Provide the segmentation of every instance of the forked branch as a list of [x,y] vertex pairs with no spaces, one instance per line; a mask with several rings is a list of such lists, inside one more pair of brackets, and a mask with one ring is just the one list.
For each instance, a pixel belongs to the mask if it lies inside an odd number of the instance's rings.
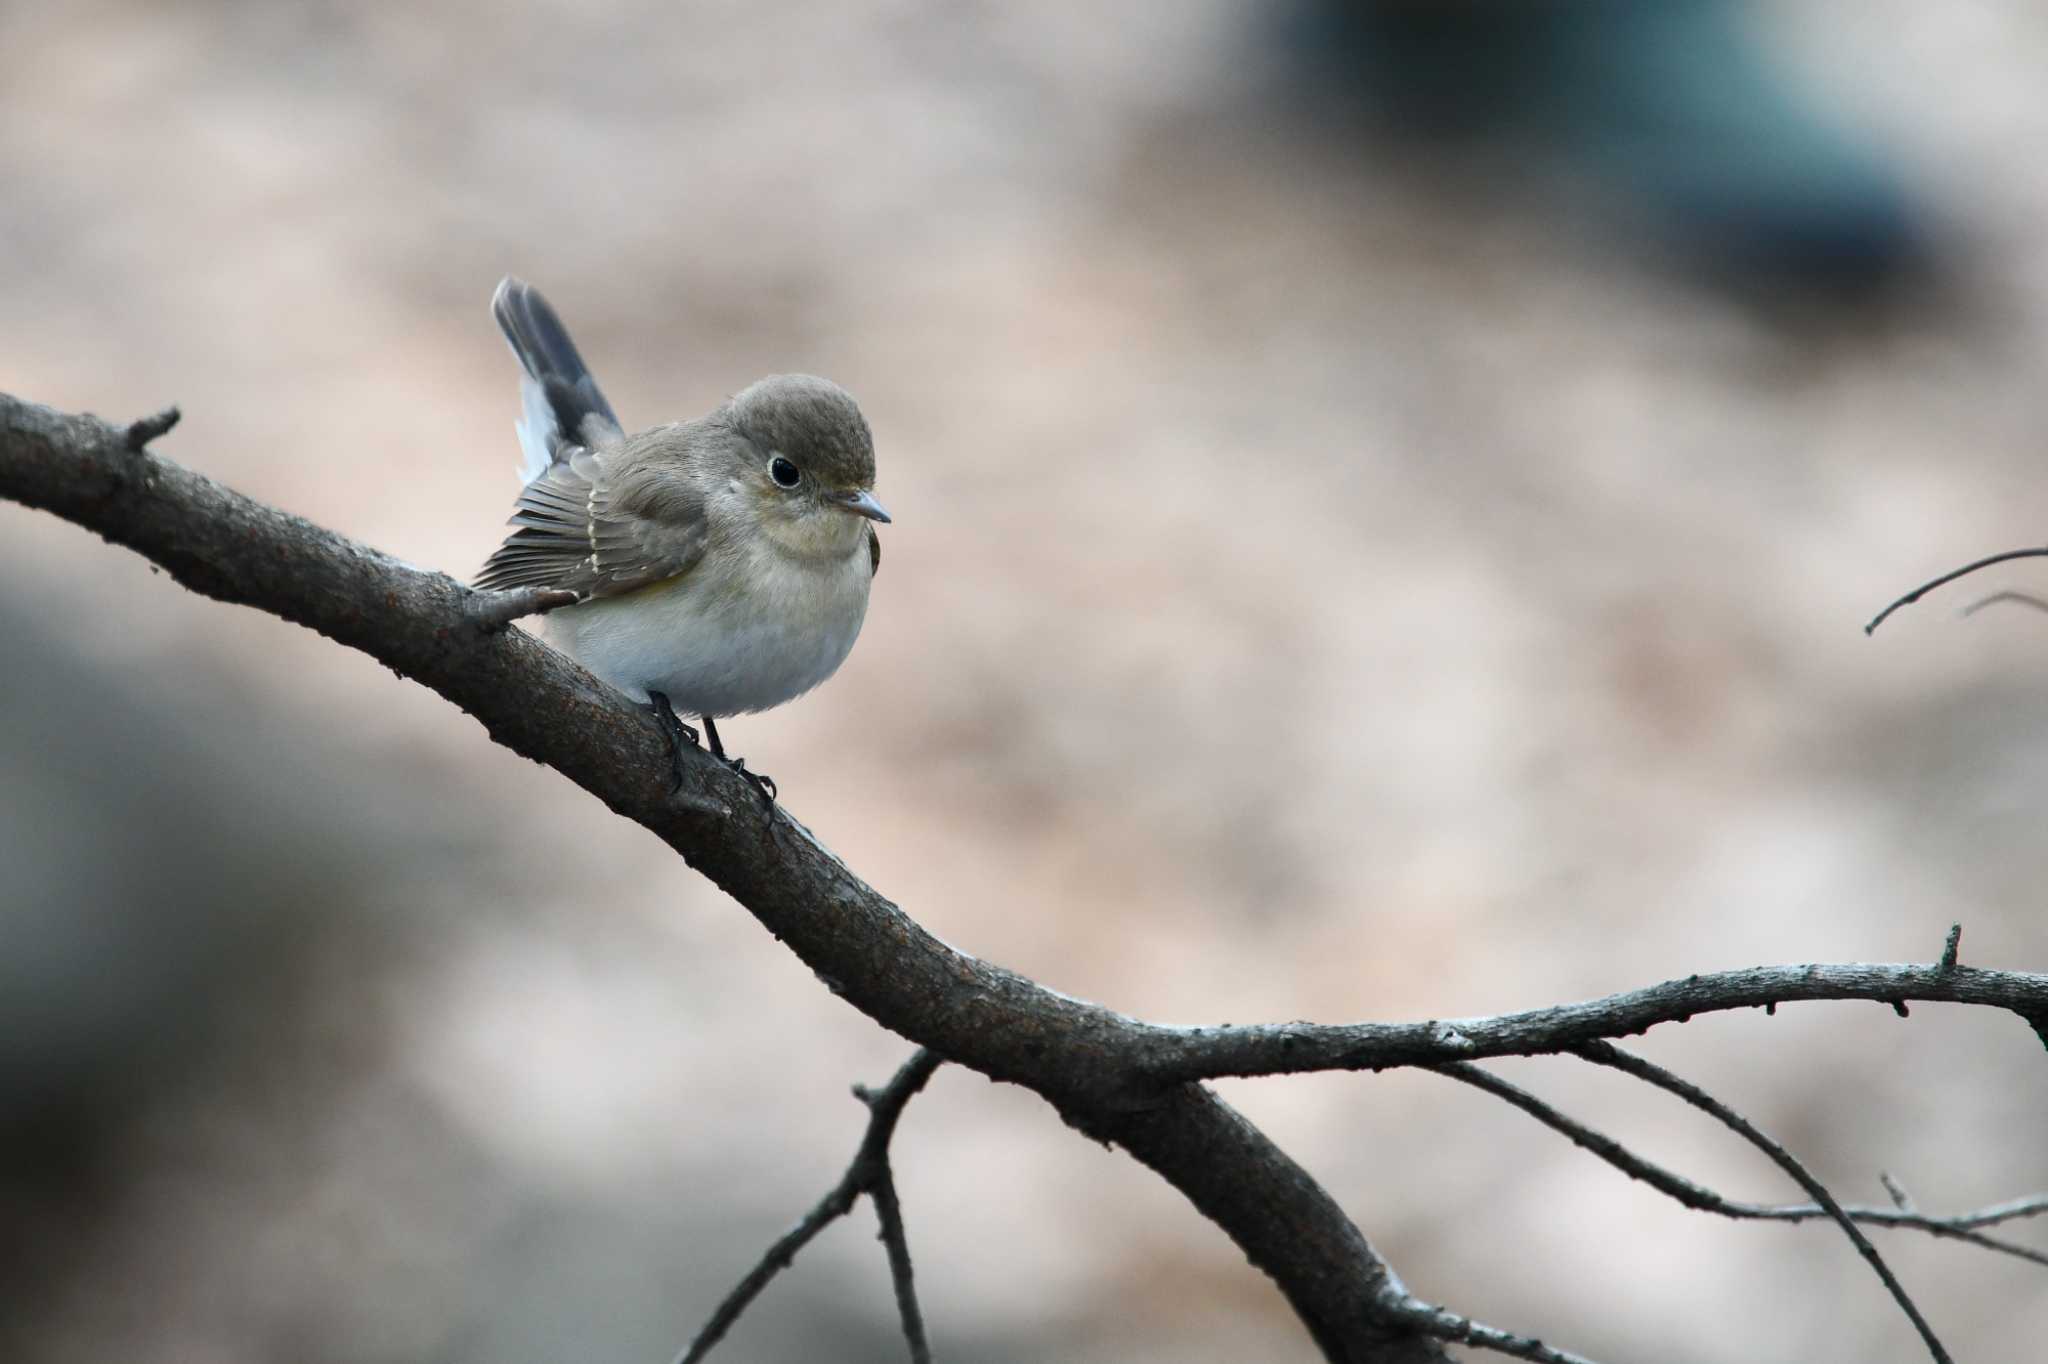
[[[1819,1203],[1763,1204],[1731,1199],[1634,1153],[1622,1143],[1574,1119],[1520,1087],[1483,1068],[1466,1062],[1431,1068],[1439,1073],[1490,1093],[1526,1113],[1627,1176],[1640,1181],[1691,1209],[1733,1219],[1799,1223],[1831,1216]],[[1916,1230],[2048,1266],[2048,1252],[1986,1234],[1981,1228],[2048,1214],[2048,1195],[2033,1195],[1950,1216],[1927,1215],[1912,1207],[1887,1174],[1879,1174],[1898,1204],[1890,1208],[1852,1204],[1841,1204],[1841,1211],[1857,1224]]]
[[1791,1177],[1837,1223],[1910,1320],[1937,1364],[1951,1364],[1951,1357],[1879,1252],[1816,1176],[1788,1150],[1720,1100],[1664,1068],[1601,1040],[1574,1049],[1575,1053],[1596,1064],[1614,1068],[1672,1094],[1708,1114],[1755,1146]]
[[[1327,1359],[1365,1364],[1442,1364],[1448,1340],[1554,1364],[1572,1364],[1576,1355],[1468,1320],[1410,1296],[1359,1229],[1312,1176],[1200,1082],[1214,1077],[1447,1065],[1491,1056],[1575,1053],[1608,1064],[1606,1041],[1707,1012],[1804,1000],[1868,1000],[1905,1012],[1907,1001],[1940,1000],[2012,1010],[2048,1039],[2048,976],[1960,967],[1952,949],[1932,965],[1795,965],[1691,977],[1590,1002],[1494,1017],[1413,1023],[1283,1024],[1189,1029],[1151,1024],[1050,990],[944,944],[859,878],[780,808],[765,811],[739,776],[696,749],[681,753],[682,785],[673,786],[667,737],[650,714],[508,622],[565,603],[549,596],[483,595],[223,487],[148,448],[174,424],[170,413],[121,427],[0,396],[0,496],[54,513],[141,553],[195,592],[261,609],[361,650],[476,716],[496,742],[564,774],[623,816],[642,824],[729,894],[850,1004],[925,1049],[873,1101],[868,1135],[845,1180],[758,1264],[699,1339],[706,1350],[787,1259],[864,1192],[876,1201],[912,1353],[924,1348],[886,1156],[889,1131],[939,1058],[1035,1091],[1085,1135],[1120,1147],[1172,1184],[1279,1286]],[[1867,1254],[1942,1359],[1932,1333],[1871,1248]],[[1807,1192],[1857,1239],[1855,1222],[1815,1181]]]
[[921,1090],[942,1062],[934,1053],[921,1049],[878,1091],[856,1086],[853,1093],[869,1107],[869,1119],[864,1137],[842,1178],[790,1231],[776,1241],[722,1302],[677,1360],[677,1364],[696,1364],[705,1358],[776,1274],[790,1266],[798,1252],[829,1224],[848,1214],[863,1194],[873,1200],[890,1267],[901,1325],[913,1364],[930,1364],[931,1355],[915,1293],[911,1262],[888,1150],[904,1107]]

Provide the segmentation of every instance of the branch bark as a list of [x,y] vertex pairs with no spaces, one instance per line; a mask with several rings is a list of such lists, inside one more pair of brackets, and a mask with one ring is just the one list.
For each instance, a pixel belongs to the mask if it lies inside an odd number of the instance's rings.
[[1644,1033],[1660,1023],[1683,1023],[1701,1014],[1758,1007],[1774,1012],[1779,1004],[1797,1001],[1870,1001],[1903,1015],[1911,1002],[1948,1002],[2000,1008],[2021,1016],[2048,1045],[2048,974],[1978,969],[1952,964],[1927,964],[1850,963],[1790,965],[1701,974],[1583,1002],[1488,1017],[1404,1023],[1315,1024],[1302,1022],[1189,1029],[1176,1043],[1148,1052],[1146,1075],[1159,1085],[1217,1078],[1436,1065],[1494,1057],[1546,1055],[1571,1051],[1589,1042]]
[[156,562],[190,590],[267,611],[362,651],[474,715],[496,742],[561,772],[616,812],[653,832],[749,911],[832,988],[876,1021],[950,1061],[1041,1094],[1073,1127],[1124,1150],[1171,1182],[1275,1281],[1328,1359],[1370,1364],[1413,1364],[1447,1358],[1430,1336],[1381,1309],[1392,1275],[1366,1238],[1308,1172],[1215,1095],[1196,1084],[1132,1084],[1137,1061],[1173,1033],[1058,994],[943,944],[858,877],[780,807],[765,809],[742,778],[699,750],[683,751],[681,789],[671,799],[669,745],[652,715],[523,631],[504,628],[453,578],[406,564],[308,521],[252,500],[147,449],[150,425],[132,445],[126,428],[0,395],[0,495],[73,521]]
[[1060,994],[945,945],[860,879],[780,806],[764,808],[745,779],[696,748],[681,752],[681,785],[672,790],[669,743],[653,715],[507,622],[563,603],[546,595],[482,594],[232,491],[148,449],[173,423],[170,413],[119,427],[0,395],[0,496],[51,512],[145,555],[194,592],[274,613],[366,653],[474,715],[496,742],[561,772],[616,812],[648,829],[736,900],[853,1006],[939,1058],[1039,1093],[1077,1130],[1126,1151],[1170,1182],[1274,1280],[1329,1360],[1386,1364],[1445,1361],[1445,1338],[1546,1361],[1575,1356],[1468,1320],[1411,1296],[1348,1216],[1303,1168],[1201,1083],[1216,1077],[1453,1064],[1494,1056],[1563,1053],[1707,1012],[1804,1000],[1870,1000],[1904,1012],[1907,1001],[1932,1000],[2001,1007],[2022,1016],[2048,1043],[2048,976],[1960,967],[1951,948],[1934,965],[1790,965],[1691,977],[1593,1001],[1496,1017],[1398,1024],[1284,1024],[1184,1029],[1151,1024]]

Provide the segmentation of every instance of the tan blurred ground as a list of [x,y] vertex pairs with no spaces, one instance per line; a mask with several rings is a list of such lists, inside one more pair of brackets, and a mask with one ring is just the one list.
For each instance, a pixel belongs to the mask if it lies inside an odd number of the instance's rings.
[[[494,543],[513,489],[515,373],[484,306],[500,273],[522,273],[555,298],[629,425],[695,413],[765,371],[810,369],[846,384],[871,417],[893,526],[866,633],[842,675],[803,703],[726,731],[839,853],[948,941],[1064,990],[1160,1020],[1407,1018],[1494,1012],[1759,961],[1930,959],[1957,918],[1971,963],[2047,969],[2048,621],[2019,609],[1958,621],[1951,594],[1864,638],[1857,626],[1896,589],[1978,553],[2042,540],[2048,509],[2048,25],[2030,5],[1798,0],[1767,12],[1813,80],[1892,148],[1940,210],[1955,277],[1944,301],[1824,325],[1730,302],[1551,219],[1507,215],[1300,119],[1246,37],[1257,12],[1224,4],[1135,7],[164,5],[17,3],[0,16],[0,389],[119,417],[181,403],[167,455],[414,561],[467,575]],[[36,650],[170,730],[307,839],[335,908],[156,1011],[206,1013],[205,1043],[126,1078],[76,1202],[50,1193],[7,1330],[15,1359],[663,1360],[755,1253],[834,1178],[859,1129],[847,1082],[882,1079],[907,1048],[846,1008],[677,860],[419,689],[278,621],[195,599],[69,526],[0,508],[0,604]],[[1229,1093],[1331,1186],[1418,1293],[1610,1361],[1910,1359],[1910,1330],[1848,1247],[1826,1229],[1716,1225],[1667,1205],[1493,1102],[1423,1076],[1232,1085]],[[1070,1361],[1307,1359],[1309,1345],[1243,1258],[1148,1174],[1076,1137],[1030,1096],[944,1071],[904,1124],[899,1178],[941,1358]],[[2048,1187],[2048,1070],[2023,1026],[1991,1015],[1815,1006],[1668,1028],[1644,1044],[1801,1149],[1844,1198],[1878,1199],[1881,1167],[1938,1210]],[[774,1287],[721,1359],[894,1358],[885,1276],[863,1212]],[[1895,1237],[1883,1243],[1960,1359],[2028,1358],[2048,1330],[2048,1281],[2024,1265]],[[1787,1196],[1773,1173],[1691,1116],[1555,1061],[1512,1074],[1738,1197]],[[121,861],[160,777],[116,754],[80,767],[80,810],[123,809],[76,857]],[[57,727],[0,721],[8,772],[90,750],[99,721],[84,703]],[[109,953],[149,905],[153,861],[97,913]],[[305,854],[227,820],[222,845],[308,867]]]

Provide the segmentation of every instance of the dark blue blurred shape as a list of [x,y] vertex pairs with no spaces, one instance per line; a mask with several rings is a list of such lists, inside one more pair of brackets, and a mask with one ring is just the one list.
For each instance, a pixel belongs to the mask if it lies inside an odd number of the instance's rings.
[[1763,280],[1858,292],[1912,272],[1926,257],[1920,211],[1885,156],[1832,121],[1770,58],[1731,0],[1304,0],[1286,37],[1314,84],[1368,110],[1387,132],[1452,148],[1507,151],[1527,165],[1560,172],[1604,189],[1664,238],[1705,264]]

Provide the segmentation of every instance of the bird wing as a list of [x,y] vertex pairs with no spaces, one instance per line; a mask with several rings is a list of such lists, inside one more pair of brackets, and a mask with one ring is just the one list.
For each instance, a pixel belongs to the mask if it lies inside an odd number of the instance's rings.
[[868,528],[868,541],[871,564],[871,581],[878,572],[881,558],[881,547],[878,533],[871,523]]
[[608,479],[606,462],[622,458],[624,450],[608,456],[577,447],[567,451],[525,486],[508,523],[515,529],[487,561],[474,584],[479,589],[539,587],[573,591],[586,599],[617,595],[688,572],[701,559],[708,534],[703,505],[678,479]]

